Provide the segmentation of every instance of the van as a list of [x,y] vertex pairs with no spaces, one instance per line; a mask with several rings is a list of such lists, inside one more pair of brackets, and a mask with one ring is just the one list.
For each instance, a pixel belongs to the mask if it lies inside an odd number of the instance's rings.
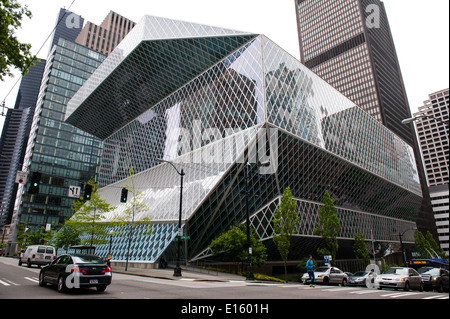
[[19,267],[22,263],[26,263],[29,268],[33,265],[38,265],[38,266],[50,264],[54,260],[56,255],[56,251],[54,247],[49,246],[37,245],[31,245],[33,246],[28,246],[24,252],[22,252],[19,258]]

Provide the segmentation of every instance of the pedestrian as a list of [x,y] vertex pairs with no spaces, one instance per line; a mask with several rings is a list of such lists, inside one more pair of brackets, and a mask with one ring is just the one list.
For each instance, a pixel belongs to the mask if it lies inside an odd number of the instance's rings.
[[310,254],[309,259],[306,264],[307,272],[309,276],[310,283],[310,287],[314,287],[314,280],[315,276],[314,271],[314,264],[312,256]]

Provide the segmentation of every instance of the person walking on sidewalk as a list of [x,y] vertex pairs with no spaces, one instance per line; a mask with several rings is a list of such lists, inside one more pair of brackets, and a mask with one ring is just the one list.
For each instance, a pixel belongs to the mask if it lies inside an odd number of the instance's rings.
[[309,259],[306,264],[307,272],[309,276],[310,282],[310,287],[314,287],[314,280],[315,276],[314,271],[314,264],[312,256],[310,254]]

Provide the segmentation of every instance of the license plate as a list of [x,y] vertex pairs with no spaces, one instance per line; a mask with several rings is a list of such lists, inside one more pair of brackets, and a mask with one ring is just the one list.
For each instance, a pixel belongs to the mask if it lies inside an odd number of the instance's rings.
[[91,279],[90,282],[90,284],[98,284],[98,280],[96,279]]

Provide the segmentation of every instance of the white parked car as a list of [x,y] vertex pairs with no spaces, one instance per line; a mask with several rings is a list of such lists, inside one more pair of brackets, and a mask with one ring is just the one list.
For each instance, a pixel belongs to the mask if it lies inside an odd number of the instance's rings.
[[376,278],[375,282],[375,286],[379,289],[386,288],[403,289],[408,292],[411,289],[416,289],[423,292],[424,284],[423,280],[420,275],[415,269],[407,267],[391,267],[384,272]]
[[[323,266],[317,268],[314,270],[315,278],[315,283],[332,284],[341,284],[342,286],[346,286],[348,282],[348,275],[338,268],[334,267]],[[302,277],[302,281],[309,282],[309,276],[306,272]]]
[[20,255],[18,265],[21,266],[24,262],[29,268],[33,265],[38,265],[38,266],[50,264],[55,259],[56,253],[56,249],[51,246],[37,245],[33,245],[27,247],[25,251]]

